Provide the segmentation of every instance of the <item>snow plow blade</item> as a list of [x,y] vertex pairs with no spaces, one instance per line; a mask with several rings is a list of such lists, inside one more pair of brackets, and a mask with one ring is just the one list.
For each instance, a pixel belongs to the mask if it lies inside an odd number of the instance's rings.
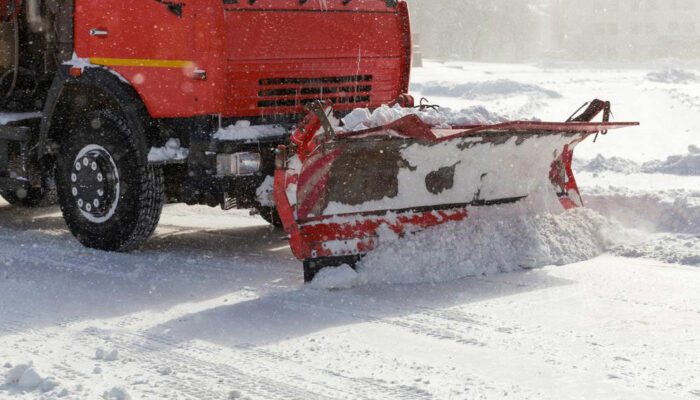
[[608,116],[609,104],[595,100],[578,118],[565,123],[529,122],[508,122],[494,125],[460,126],[443,129],[428,126],[417,115],[408,115],[386,125],[355,132],[345,132],[333,126],[331,104],[318,102],[309,107],[310,112],[292,136],[290,146],[279,148],[275,176],[274,198],[294,254],[304,262],[305,280],[309,281],[323,267],[354,263],[377,245],[383,232],[403,235],[448,222],[467,219],[469,208],[514,203],[545,187],[567,209],[583,205],[571,168],[574,147],[590,136],[638,123],[589,122],[602,111]]

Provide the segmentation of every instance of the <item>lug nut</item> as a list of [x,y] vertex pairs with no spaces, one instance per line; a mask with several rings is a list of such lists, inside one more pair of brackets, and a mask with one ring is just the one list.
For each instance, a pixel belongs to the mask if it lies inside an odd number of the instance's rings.
[[71,191],[73,195],[73,196],[77,196],[78,194],[78,189],[75,187],[73,187]]

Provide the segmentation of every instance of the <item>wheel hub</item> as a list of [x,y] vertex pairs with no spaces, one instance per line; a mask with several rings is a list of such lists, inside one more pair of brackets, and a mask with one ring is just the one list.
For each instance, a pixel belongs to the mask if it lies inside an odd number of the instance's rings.
[[90,221],[99,223],[108,220],[113,214],[119,199],[119,177],[115,161],[109,152],[99,145],[88,145],[81,150],[75,159],[70,173],[71,193],[80,212]]

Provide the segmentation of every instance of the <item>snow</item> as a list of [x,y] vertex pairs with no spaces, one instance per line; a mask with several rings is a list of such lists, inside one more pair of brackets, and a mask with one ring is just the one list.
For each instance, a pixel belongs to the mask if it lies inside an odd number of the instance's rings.
[[614,245],[637,240],[634,232],[629,232],[617,224],[588,209],[575,210],[560,214],[537,214],[518,204],[484,209],[470,208],[470,223],[450,223],[436,231],[426,230],[398,240],[380,241],[380,246],[362,261],[359,268],[359,282],[365,284],[428,283],[453,281],[467,277],[492,275],[501,272],[510,272],[552,265],[564,265],[588,260],[597,257]]
[[646,77],[649,81],[661,83],[674,84],[686,84],[698,81],[698,76],[694,73],[682,70],[674,69],[667,69],[659,72],[651,72],[646,75]]
[[119,387],[115,387],[110,390],[105,392],[102,397],[106,400],[130,400],[133,398],[129,394],[124,388]]
[[274,207],[274,176],[267,176],[263,182],[256,190],[256,197],[258,201],[262,206],[269,207]]
[[20,121],[28,119],[41,118],[43,113],[37,112],[28,112],[26,113],[0,113],[0,126],[9,124],[8,123]]
[[477,82],[457,83],[432,81],[424,83],[413,83],[412,89],[418,91],[427,96],[433,96],[459,98],[469,99],[478,98],[482,98],[486,99],[525,94],[526,95],[541,96],[547,98],[560,98],[563,96],[556,91],[544,88],[538,85],[518,82],[508,79],[499,79]]
[[148,162],[157,162],[174,161],[185,160],[189,154],[189,149],[181,147],[180,139],[175,138],[170,138],[163,147],[158,148],[152,147],[149,152],[148,157]]
[[343,125],[342,130],[349,131],[359,131],[379,126],[386,125],[408,115],[416,115],[424,122],[429,125],[441,128],[449,129],[453,126],[464,125],[474,125],[493,124],[504,122],[506,118],[491,113],[483,107],[472,107],[456,112],[448,108],[427,108],[423,110],[419,108],[403,108],[398,105],[391,107],[384,105],[372,111],[363,108],[355,109],[342,119]]
[[[79,68],[82,72],[87,68],[104,68],[103,66],[91,63],[90,58],[84,58],[80,57],[73,51],[72,59],[65,62],[64,61],[64,65],[68,65],[74,68]],[[109,71],[112,75],[116,76],[120,81],[130,86],[131,86],[131,82],[125,78],[118,72],[111,68],[105,68],[105,70]],[[140,74],[136,75],[139,76]]]
[[282,125],[255,125],[251,126],[251,122],[246,120],[238,120],[235,124],[220,129],[213,135],[214,139],[225,141],[238,140],[257,140],[265,138],[283,136],[287,134],[287,130]]
[[101,348],[97,348],[95,352],[95,358],[99,360],[112,361],[116,361],[118,358],[118,350],[116,349],[110,350],[112,351],[107,351]]
[[358,278],[358,273],[352,268],[346,264],[332,268],[326,268],[320,271],[315,277],[313,281],[309,283],[309,287],[313,289],[348,289],[354,286]]
[[664,160],[658,160],[648,161],[641,164],[630,160],[618,157],[613,157],[607,158],[599,154],[591,161],[578,160],[577,167],[581,170],[597,173],[606,172],[613,172],[627,174],[641,173],[654,174],[665,174],[695,176],[700,176],[700,153],[697,146],[689,145],[687,154],[669,156]]
[[58,386],[59,384],[51,378],[43,378],[33,365],[34,363],[30,362],[25,364],[20,364],[10,369],[5,376],[5,386],[10,387],[15,387],[24,391],[33,391],[37,389],[41,392],[47,392],[52,390]]
[[[0,398],[26,399],[175,398],[307,399],[484,398],[549,399],[576,398],[693,399],[699,397],[700,311],[700,175],[679,174],[685,167],[662,173],[640,170],[648,162],[668,167],[697,154],[700,106],[696,83],[660,83],[647,80],[648,69],[426,62],[426,67],[414,70],[415,85],[439,81],[441,86],[505,79],[558,92],[562,97],[549,97],[538,90],[473,98],[434,96],[429,100],[456,110],[482,106],[494,114],[562,121],[585,101],[596,97],[612,100],[617,121],[641,119],[642,127],[610,133],[576,147],[577,166],[602,156],[595,168],[575,170],[587,209],[563,213],[537,214],[511,208],[471,210],[471,220],[403,238],[411,246],[400,246],[390,234],[382,234],[381,249],[363,261],[355,274],[346,268],[321,273],[336,284],[303,285],[301,265],[291,254],[283,233],[247,211],[167,205],[155,235],[141,250],[127,255],[83,249],[68,233],[59,208],[21,209],[0,202],[0,370]],[[44,381],[32,389],[19,388],[19,380],[30,367]],[[96,349],[119,354],[115,362],[98,359]]]

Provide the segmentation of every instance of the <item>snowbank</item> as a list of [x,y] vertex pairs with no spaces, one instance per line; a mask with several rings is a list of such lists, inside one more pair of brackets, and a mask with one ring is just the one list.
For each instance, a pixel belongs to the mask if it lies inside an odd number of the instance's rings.
[[189,149],[181,147],[180,139],[170,138],[164,146],[159,148],[153,147],[149,150],[148,159],[149,162],[157,162],[172,161],[183,160],[187,158],[189,154]]
[[442,108],[436,109],[428,108],[422,111],[417,108],[404,108],[398,105],[391,107],[383,105],[373,111],[365,108],[355,109],[344,118],[342,119],[343,125],[342,129],[349,131],[357,131],[388,124],[408,115],[416,115],[425,123],[432,126],[449,129],[453,126],[462,125],[471,125],[494,124],[506,121],[504,117],[492,113],[483,107],[472,107],[456,112],[448,108]]
[[583,160],[576,158],[574,162],[574,171],[583,171],[595,173],[612,172],[627,174],[637,173],[641,171],[641,165],[633,161],[618,157],[605,157],[599,153],[593,160]]
[[675,69],[667,69],[667,70],[656,72],[651,72],[646,75],[646,79],[653,82],[673,84],[686,84],[698,81],[698,76],[691,72]]
[[700,150],[697,146],[691,145],[688,150],[689,154],[669,156],[665,161],[653,161],[642,164],[642,171],[648,173],[660,173],[690,176],[700,176]]
[[665,160],[659,160],[646,162],[641,164],[631,160],[617,157],[605,157],[600,154],[593,159],[588,161],[576,159],[575,163],[575,170],[585,171],[595,173],[613,172],[625,174],[644,173],[650,174],[655,173],[689,176],[700,176],[700,147],[693,145],[689,145],[687,154],[670,156]]
[[218,140],[253,140],[271,137],[283,136],[287,134],[287,130],[282,125],[251,125],[251,122],[246,120],[239,120],[234,124],[218,130],[213,137]]
[[608,217],[614,218],[626,225],[653,232],[669,232],[700,235],[700,190],[695,191],[681,190],[660,190],[652,193],[646,192],[641,192],[622,187],[605,187],[596,186],[581,188],[585,205],[599,212]]
[[419,92],[423,95],[428,96],[451,97],[467,99],[482,98],[490,98],[519,95],[528,95],[537,97],[554,98],[562,98],[561,94],[553,90],[546,89],[538,85],[519,82],[506,79],[488,81],[462,83],[440,82],[413,83],[410,90]]

